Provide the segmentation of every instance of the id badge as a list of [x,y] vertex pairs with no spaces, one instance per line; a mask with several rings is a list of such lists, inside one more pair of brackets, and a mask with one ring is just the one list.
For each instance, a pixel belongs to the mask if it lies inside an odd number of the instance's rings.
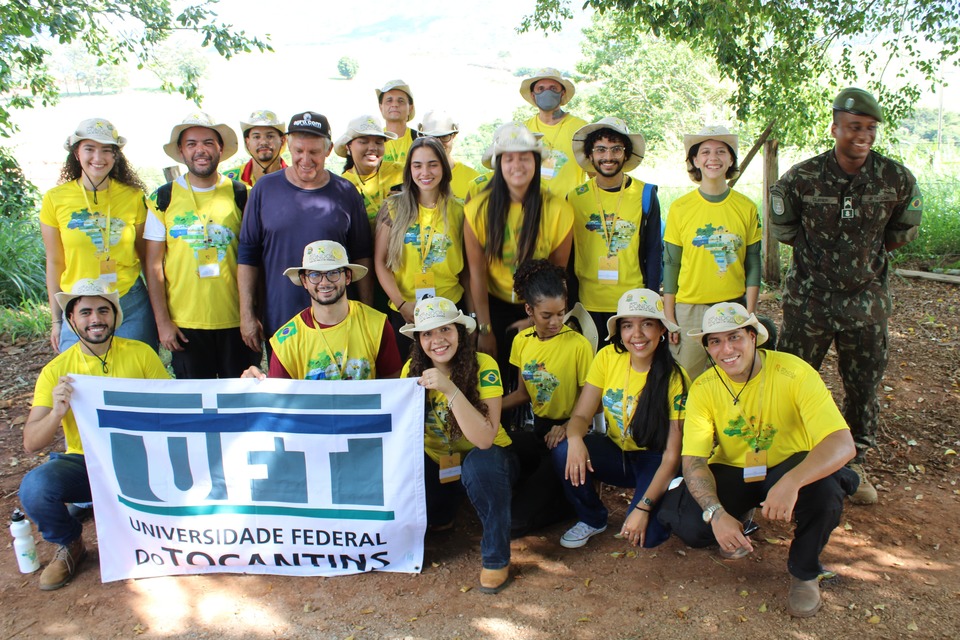
[[767,450],[759,451],[748,451],[745,457],[744,476],[744,482],[759,482],[765,480],[767,469]]
[[618,284],[618,256],[609,257],[603,256],[599,258],[598,279],[601,284],[614,285]]
[[117,265],[116,261],[107,256],[100,260],[100,280],[105,283],[114,284],[117,282]]
[[211,278],[220,276],[220,267],[216,248],[208,248],[197,251],[199,278]]
[[439,477],[441,484],[459,481],[461,474],[460,453],[453,453],[446,456],[440,456],[439,465],[440,466]]
[[428,272],[415,274],[414,278],[415,292],[415,296],[417,301],[427,298],[431,298],[436,297],[435,280],[433,272],[427,271]]

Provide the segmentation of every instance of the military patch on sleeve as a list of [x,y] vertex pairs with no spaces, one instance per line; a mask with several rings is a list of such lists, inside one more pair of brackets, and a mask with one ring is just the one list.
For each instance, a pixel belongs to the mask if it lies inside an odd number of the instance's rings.
[[922,210],[922,196],[914,196],[911,200],[908,206],[908,211],[915,211]]
[[784,214],[785,208],[784,202],[782,197],[778,195],[773,195],[771,198],[771,207],[774,215],[781,216]]
[[497,387],[501,386],[499,373],[495,370],[486,370],[480,372],[479,378],[481,387]]

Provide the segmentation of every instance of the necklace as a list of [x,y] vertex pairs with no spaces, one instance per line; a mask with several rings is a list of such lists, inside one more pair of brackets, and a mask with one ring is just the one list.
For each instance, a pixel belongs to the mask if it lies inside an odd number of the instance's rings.
[[[750,370],[749,369],[747,380],[739,392],[735,394],[730,386],[729,387],[723,377],[718,374],[718,377],[726,390],[733,399],[734,406],[737,406],[741,395],[742,395],[752,377],[756,361],[756,354],[752,360]],[[716,369],[716,364],[714,361],[713,367]]]

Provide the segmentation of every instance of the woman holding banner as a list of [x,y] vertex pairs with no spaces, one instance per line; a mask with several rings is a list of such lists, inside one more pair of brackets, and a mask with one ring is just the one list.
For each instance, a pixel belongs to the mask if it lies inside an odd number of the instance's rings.
[[511,441],[500,423],[503,390],[496,361],[487,354],[477,352],[469,336],[476,328],[475,320],[463,314],[453,302],[441,297],[420,299],[414,310],[414,320],[399,330],[414,341],[410,359],[401,371],[401,377],[419,377],[418,383],[427,389],[424,420],[425,484],[428,523],[431,531],[451,530],[460,494],[466,492],[482,523],[480,592],[497,594],[510,583],[511,490],[518,474],[516,457],[509,448]]

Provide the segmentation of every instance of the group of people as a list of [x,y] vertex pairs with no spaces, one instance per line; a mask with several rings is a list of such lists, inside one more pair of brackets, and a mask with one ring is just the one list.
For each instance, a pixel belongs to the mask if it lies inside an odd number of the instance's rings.
[[[434,110],[413,130],[414,100],[409,85],[395,79],[376,91],[385,128],[375,116],[358,116],[335,142],[327,118],[311,110],[294,115],[286,126],[271,111],[256,111],[240,126],[251,160],[228,179],[216,169],[240,147],[233,129],[198,112],[174,127],[164,151],[188,172],[147,197],[121,151],[125,141],[105,119],[84,120],[68,141],[62,184],[46,194],[41,213],[56,358],[42,371],[23,439],[29,452],[51,445],[62,423],[68,449],[25,476],[20,501],[58,552],[39,580],[43,590],[67,584],[85,553],[74,503],[90,502],[81,447],[69,407],[71,373],[131,377],[165,377],[154,350],[158,343],[171,351],[177,378],[270,377],[331,380],[415,377],[427,391],[423,425],[428,529],[439,534],[452,528],[460,495],[466,493],[482,523],[480,590],[496,594],[510,583],[510,535],[575,513],[576,523],[559,538],[562,547],[579,548],[608,527],[608,512],[595,489],[595,480],[634,491],[619,534],[631,544],[654,547],[673,534],[695,548],[715,544],[729,561],[749,555],[755,508],[766,518],[797,523],[787,568],[794,577],[786,607],[793,616],[812,616],[820,608],[820,554],[840,517],[845,495],[860,504],[877,501],[861,463],[875,441],[878,384],[886,361],[887,251],[915,238],[923,204],[914,177],[901,165],[870,150],[883,113],[870,93],[846,88],[833,102],[835,148],[788,171],[772,189],[769,219],[776,238],[794,247],[779,345],[756,315],[760,282],[760,216],[751,201],[726,185],[738,172],[739,137],[717,126],[684,137],[687,172],[699,188],[674,202],[663,225],[656,187],[628,175],[643,159],[645,140],[613,116],[588,124],[563,111],[575,87],[555,70],[546,69],[523,81],[520,94],[540,111],[527,123],[499,127],[482,161],[491,173],[473,176],[450,156],[458,127],[450,116]],[[842,415],[816,371],[830,343],[836,343],[845,393]],[[528,406],[532,429],[505,430],[506,415]],[[342,178],[323,168],[331,149],[348,160]],[[598,350],[598,329],[606,329],[608,345]]]

